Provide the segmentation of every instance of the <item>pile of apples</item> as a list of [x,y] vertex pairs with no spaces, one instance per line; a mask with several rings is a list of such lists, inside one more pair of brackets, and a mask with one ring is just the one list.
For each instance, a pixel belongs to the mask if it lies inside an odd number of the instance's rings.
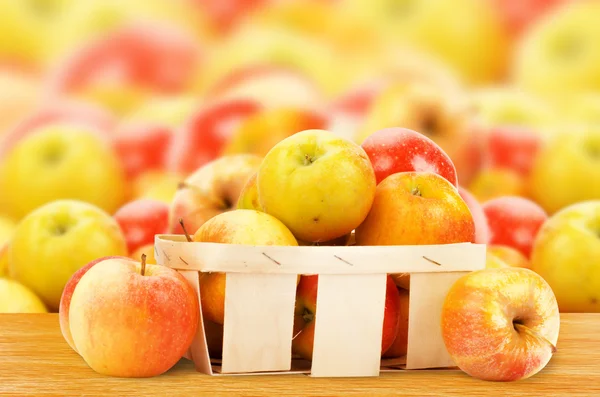
[[[600,92],[599,1],[437,0],[395,2],[387,0],[201,0],[86,0],[9,1],[0,14],[0,281],[0,312],[58,312],[71,279],[100,258],[114,257],[110,262],[123,272],[140,273],[143,256],[148,274],[154,274],[154,235],[165,233],[184,234],[184,226],[192,239],[255,244],[439,244],[468,241],[487,245],[487,268],[499,271],[474,282],[497,293],[505,283],[529,280],[547,294],[539,275],[552,289],[561,312],[600,312]],[[390,306],[386,324],[382,357],[401,355],[404,323],[410,282],[406,275],[390,275]],[[544,365],[548,345],[554,345],[558,328],[549,302],[546,327],[521,320],[519,338],[534,329],[533,339],[549,341],[515,378]],[[215,274],[203,276],[203,309],[218,338],[222,317],[223,276]],[[298,319],[312,319],[315,313],[316,278],[305,276],[298,281]],[[310,326],[298,321],[294,349],[299,356],[310,357]],[[449,296],[448,313],[469,305],[456,303],[466,289],[460,282]],[[450,331],[448,342],[456,357],[473,356],[451,338],[458,332]],[[189,292],[178,277],[166,272],[166,276],[186,298]],[[292,151],[319,147],[323,141],[333,145],[295,158]],[[192,330],[185,322],[172,324],[182,332],[181,348]],[[236,235],[217,234],[221,223],[239,231]],[[80,323],[88,320],[82,303]],[[476,376],[493,379],[494,375],[472,372]],[[509,281],[502,274],[519,274]]]

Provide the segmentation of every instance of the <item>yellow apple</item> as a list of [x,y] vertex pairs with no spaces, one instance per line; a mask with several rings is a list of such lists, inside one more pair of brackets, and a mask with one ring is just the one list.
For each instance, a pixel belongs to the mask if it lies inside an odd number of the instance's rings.
[[159,200],[169,204],[173,201],[179,185],[185,179],[185,175],[180,173],[157,170],[152,170],[150,171],[146,171],[135,178],[132,183],[130,196],[131,200],[145,198]]
[[109,144],[92,132],[89,128],[73,124],[52,124],[44,127],[29,135],[14,146],[0,164],[0,189],[3,193],[0,199],[6,213],[18,220],[39,206],[57,199],[77,199],[91,203],[111,213],[123,204],[125,197],[125,176],[119,160]]
[[17,125],[34,111],[39,102],[40,86],[39,78],[31,73],[24,73],[7,69],[0,69],[0,86],[2,89],[0,92],[0,141],[5,134]]
[[175,128],[181,126],[192,114],[199,106],[199,99],[193,96],[183,95],[167,95],[163,96],[158,96],[150,98],[135,109],[127,117],[127,122],[135,123],[139,122],[157,124]]
[[540,151],[535,160],[528,183],[531,197],[549,213],[554,213],[569,205],[586,200],[600,199],[600,168],[600,126],[592,126],[588,128],[567,128],[554,136],[548,142]]
[[242,189],[239,196],[237,204],[237,209],[252,209],[260,211],[263,211],[259,196],[257,184],[257,171],[249,178],[245,185]]
[[88,203],[71,200],[57,200],[42,206],[31,212],[18,224],[9,247],[9,273],[11,277],[28,287],[41,298],[50,310],[57,310],[63,289],[70,277],[80,268],[96,258],[107,256],[126,256],[127,248],[124,236],[115,220],[107,213],[101,209]]
[[270,150],[263,160],[258,170],[257,183],[260,202],[265,212],[281,220],[294,234],[298,239],[308,242],[319,242],[331,240],[349,233],[362,223],[368,213],[374,198],[376,183],[374,170],[365,151],[357,144],[324,130],[306,130],[297,133],[281,141]]
[[46,313],[47,310],[43,302],[29,288],[14,280],[5,279],[0,277],[0,313]]
[[547,281],[556,295],[561,312],[600,312],[600,250],[600,200],[592,200],[574,204],[564,208],[549,218],[541,227],[534,242],[531,259],[531,268]]
[[518,196],[522,197],[526,196],[527,182],[525,178],[513,170],[502,168],[485,168],[476,174],[472,181],[470,182],[468,190],[476,197],[479,202],[485,202],[489,200],[503,196]]
[[9,266],[8,256],[9,248],[9,243],[7,242],[0,246],[0,277],[6,277],[8,276]]

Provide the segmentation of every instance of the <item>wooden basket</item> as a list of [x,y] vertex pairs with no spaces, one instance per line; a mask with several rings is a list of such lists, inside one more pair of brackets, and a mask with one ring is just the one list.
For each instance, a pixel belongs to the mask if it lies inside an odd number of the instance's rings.
[[[181,235],[157,235],[155,241],[155,255],[157,263],[178,270],[196,290],[200,300],[199,272],[226,272],[225,311],[222,360],[210,360],[201,309],[199,329],[187,357],[193,360],[198,371],[209,375],[226,374],[242,374],[305,373],[317,377],[378,376],[381,371],[455,367],[443,343],[440,326],[441,307],[449,288],[462,275],[485,267],[486,246],[468,243],[418,246],[251,246],[189,242]],[[381,360],[381,346],[387,274],[410,273],[408,348],[406,357],[399,360]],[[293,359],[291,351],[297,274],[319,274],[319,279],[313,357],[311,362]]]

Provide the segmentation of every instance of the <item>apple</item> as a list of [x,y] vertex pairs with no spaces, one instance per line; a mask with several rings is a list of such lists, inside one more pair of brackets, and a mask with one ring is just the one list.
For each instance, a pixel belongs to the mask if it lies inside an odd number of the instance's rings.
[[51,124],[25,138],[15,146],[0,162],[0,191],[4,192],[0,200],[6,213],[18,220],[31,211],[46,203],[59,199],[75,199],[85,201],[95,205],[110,213],[114,212],[125,201],[125,177],[120,162],[108,142],[89,132],[89,128],[68,124]]
[[185,124],[174,138],[171,146],[167,149],[166,160],[166,167],[169,171],[183,173],[193,173],[199,168],[214,160],[222,154],[225,146],[241,123],[252,115],[258,113],[262,108],[257,102],[247,99],[233,99],[231,100],[214,102],[199,109]]
[[148,123],[127,123],[121,125],[111,138],[111,143],[115,151],[119,157],[123,166],[126,176],[130,180],[145,172],[150,171],[161,170],[165,168],[166,160],[166,148],[168,148],[172,140],[174,133],[170,128],[161,125]]
[[600,35],[597,16],[600,12],[600,4],[595,1],[566,1],[537,20],[524,35],[516,47],[512,79],[516,85],[527,91],[548,97],[574,96],[579,92],[593,92],[600,90],[600,71],[598,64],[600,57],[600,49],[596,44]]
[[504,196],[484,202],[482,206],[487,219],[490,232],[490,237],[489,244],[495,245],[500,244],[508,246],[517,250],[527,258],[530,258],[531,251],[534,240],[542,224],[547,220],[548,216],[544,210],[536,203],[526,198],[514,196]]
[[73,200],[57,200],[44,205],[34,210],[21,220],[12,238],[9,250],[9,273],[11,277],[28,287],[41,298],[50,310],[57,310],[65,284],[76,271],[94,259],[104,256],[126,256],[127,250],[125,239],[116,221],[106,212],[92,204]]
[[300,131],[311,129],[322,129],[327,127],[327,118],[322,114],[314,110],[284,107],[279,107],[274,109],[266,109],[250,116],[246,119],[237,127],[229,140],[225,145],[223,151],[224,154],[249,153],[265,156],[271,148],[284,139]]
[[528,269],[516,268],[504,268],[500,269],[484,269],[469,273],[455,282],[447,294],[442,309],[441,324],[442,334],[448,353],[459,368],[471,376],[480,379],[494,381],[514,381],[529,378],[544,368],[556,351],[560,322],[559,310],[556,298],[548,283],[536,273]]
[[62,292],[59,304],[59,322],[61,333],[71,348],[76,352],[77,352],[71,333],[69,315],[72,296],[76,287],[83,276],[92,267],[101,262],[112,259],[128,259],[123,256],[107,256],[105,257],[101,257],[93,260],[77,270],[68,280]]
[[149,243],[141,246],[131,253],[130,257],[135,260],[140,260],[142,257],[142,255],[145,255],[146,263],[151,264],[156,264],[155,251],[155,247],[153,243]]
[[[6,135],[19,124],[38,106],[40,85],[38,76],[32,73],[29,73],[0,65],[0,86],[4,87],[0,93],[0,142],[4,141]],[[3,145],[4,144],[0,144],[0,150]]]
[[193,234],[205,222],[216,215],[236,208],[240,194],[249,178],[256,172],[262,161],[261,157],[250,154],[237,154],[239,155],[224,156],[212,161],[199,169],[187,178],[180,185],[171,204],[169,218],[169,233],[183,234],[183,230],[180,225],[180,218],[184,221],[189,233]]
[[530,186],[530,194],[533,200],[539,204],[549,213],[554,213],[567,206],[583,201],[600,199],[600,184],[594,182],[600,180],[600,167],[598,166],[600,157],[600,129],[592,126],[584,129],[571,128],[566,131],[557,133],[541,150],[534,163],[528,182]]
[[489,269],[506,268],[510,267],[510,265],[506,263],[503,259],[493,254],[488,251],[486,255],[486,264],[485,268]]
[[479,171],[468,185],[468,189],[479,202],[485,202],[499,197],[508,196],[527,196],[528,192],[527,179],[516,171],[511,169],[503,168],[489,168],[485,167]]
[[102,261],[93,266],[81,277],[72,294],[69,311],[69,326],[75,348],[90,367],[100,374],[119,377],[150,377],[162,374],[175,365],[190,347],[198,328],[200,311],[196,292],[183,276],[169,267],[138,262],[127,259],[112,258]]
[[511,35],[517,38],[524,32],[526,32],[530,26],[559,4],[566,0],[491,0],[492,5],[494,5]]
[[16,281],[0,277],[0,313],[46,313],[47,310],[44,304],[37,295],[28,288],[22,284]]
[[256,172],[251,175],[242,189],[239,196],[237,203],[237,209],[251,209],[261,211],[263,211],[262,205],[261,205],[258,193],[257,178],[258,173]]
[[489,227],[487,222],[487,218],[479,201],[466,189],[461,186],[458,189],[459,194],[469,208],[474,220],[475,228],[475,244],[487,244],[489,240]]
[[519,251],[509,246],[504,245],[500,244],[487,245],[487,253],[488,257],[492,256],[512,267],[531,268],[531,264],[529,259]]
[[206,14],[211,24],[220,35],[225,35],[236,27],[239,22],[251,15],[253,15],[256,10],[269,5],[272,0],[192,0],[192,4],[199,8],[201,13]]
[[152,199],[161,201],[171,205],[179,186],[186,178],[184,174],[160,170],[148,171],[143,172],[134,179],[131,184],[129,198],[130,200],[141,199]]
[[436,143],[426,136],[416,131],[404,128],[386,128],[377,131],[366,138],[361,145],[367,154],[373,166],[378,184],[388,176],[395,173],[412,171],[437,173],[449,181],[449,182],[458,188],[457,173],[451,159]]
[[452,184],[438,174],[426,172],[404,172],[391,175],[378,185],[372,206],[364,222],[357,227],[355,232],[357,245],[413,245],[446,244],[475,241],[475,223],[469,208]]
[[564,208],[553,215],[543,224],[537,235],[533,246],[531,258],[531,268],[547,281],[556,295],[561,312],[600,312],[600,264],[597,259],[600,255],[600,200],[590,200],[584,202],[573,204]]
[[87,43],[64,59],[49,76],[48,89],[50,97],[73,96],[77,98],[85,98],[104,105],[118,115],[128,114],[151,94],[170,94],[180,92],[191,87],[193,74],[201,61],[200,51],[194,39],[184,30],[176,26],[145,22],[141,23],[132,23],[111,31],[105,35]]
[[565,118],[565,124],[571,123],[573,125],[582,124],[591,126],[600,124],[600,93],[596,92],[585,92],[573,97],[562,98],[557,105],[561,110],[561,118]]
[[365,219],[373,201],[376,183],[374,170],[367,155],[360,146],[325,130],[305,130],[286,138],[273,147],[264,158],[258,170],[257,183],[260,200],[263,210],[281,220],[294,234],[298,239],[309,242],[320,242],[330,240],[350,233]]
[[193,113],[200,106],[201,100],[193,95],[185,93],[156,95],[149,98],[127,115],[124,122],[128,124],[148,124],[158,126],[165,128],[175,129],[181,126],[191,117]]
[[399,321],[398,332],[390,348],[386,350],[382,357],[385,358],[395,358],[407,355],[408,343],[409,310],[409,301],[410,295],[408,290],[402,288],[398,288],[398,299]]
[[[315,328],[315,324],[318,320],[317,313],[318,275],[303,275],[300,279],[297,289],[294,319],[294,337],[292,341],[292,349],[293,353],[307,360],[312,360]],[[395,284],[389,275],[387,279],[382,338],[382,354],[384,354],[392,345],[397,336],[401,318],[399,293]]]
[[0,246],[0,279],[1,277],[5,277],[8,275],[9,267],[9,260],[8,256],[9,248],[9,242],[6,242]]
[[[251,245],[269,245],[298,246],[297,241],[289,229],[275,217],[259,211],[244,209],[235,209],[235,210],[219,214],[208,220],[193,234],[192,241],[198,242]],[[224,324],[225,290],[225,283],[226,277],[224,273],[213,272],[204,274],[200,279],[200,284],[203,318],[218,324]]]
[[169,206],[165,203],[157,200],[147,199],[140,199],[129,202],[117,210],[114,217],[123,232],[127,243],[128,253],[132,253],[144,245],[153,243],[155,235],[168,233],[169,222]]
[[526,177],[530,173],[537,155],[544,142],[539,134],[529,128],[521,127],[496,127],[490,129],[485,140],[485,144],[483,164],[485,168],[507,169],[512,170]]

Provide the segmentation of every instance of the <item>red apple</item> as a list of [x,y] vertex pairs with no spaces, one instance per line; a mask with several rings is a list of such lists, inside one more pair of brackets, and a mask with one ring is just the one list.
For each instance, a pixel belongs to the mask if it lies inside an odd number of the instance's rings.
[[73,342],[70,329],[69,320],[70,305],[72,296],[76,286],[85,273],[92,267],[98,263],[110,259],[128,259],[127,257],[119,256],[105,256],[92,261],[82,267],[73,274],[64,287],[61,297],[59,307],[59,321],[61,332],[63,336],[71,348],[77,352],[77,350]]
[[69,308],[69,327],[74,345],[85,362],[94,370],[103,375],[122,377],[150,377],[159,375],[167,371],[179,361],[189,348],[198,329],[200,310],[196,292],[183,276],[175,270],[165,266],[141,263],[128,259],[115,258],[102,261],[93,266],[82,276],[73,292]]
[[165,203],[161,201],[149,199],[139,199],[128,203],[121,207],[113,216],[121,228],[126,239],[129,255],[142,246],[153,243],[155,235],[167,233],[169,222],[169,206]]
[[386,128],[375,132],[366,138],[361,145],[368,155],[375,171],[376,179],[378,184],[388,176],[395,173],[412,171],[437,173],[454,185],[458,187],[456,170],[450,158],[433,140],[418,132],[404,128]]
[[518,36],[522,33],[527,30],[530,25],[536,21],[554,7],[559,4],[564,2],[564,0],[489,0],[496,8],[497,15],[499,15],[511,35]]
[[389,349],[384,352],[383,358],[395,358],[407,355],[408,343],[409,310],[410,292],[403,288],[398,288],[399,296],[398,302],[400,315],[400,319],[397,336]]
[[[302,276],[297,288],[294,324],[294,338],[292,344],[293,353],[307,360],[312,360],[315,325],[315,321],[317,321],[317,309],[318,275],[310,275],[308,276]],[[382,354],[386,352],[392,345],[397,336],[400,323],[400,298],[398,290],[392,278],[389,275],[387,278],[382,340]]]
[[268,4],[271,0],[192,0],[193,4],[197,5],[202,13],[207,15],[216,30],[220,34],[224,34],[232,29],[242,20],[258,8]]
[[542,144],[542,139],[540,135],[533,130],[523,127],[515,127],[495,127],[490,130],[485,140],[483,166],[487,168],[506,169],[512,170],[524,176],[529,175],[538,152]]
[[168,127],[155,124],[133,123],[128,123],[120,126],[111,138],[113,146],[123,165],[127,178],[131,180],[146,172],[160,170],[164,169],[166,161],[166,153],[174,135],[172,129]]
[[174,172],[191,173],[207,163],[217,158],[221,153],[225,145],[242,122],[249,117],[259,112],[261,107],[257,102],[247,99],[231,99],[233,100],[220,101],[203,108],[193,115],[183,128],[174,138],[171,146],[168,150],[166,162],[167,169]]
[[475,243],[480,244],[487,244],[489,240],[489,227],[487,222],[487,218],[479,201],[467,190],[460,185],[458,189],[460,195],[467,205],[472,214],[475,225]]
[[528,199],[515,196],[504,196],[485,202],[482,207],[487,218],[490,231],[490,239],[489,243],[495,245],[505,245],[514,248],[519,251],[529,259],[534,241],[541,226],[548,218],[547,213],[536,203]]

